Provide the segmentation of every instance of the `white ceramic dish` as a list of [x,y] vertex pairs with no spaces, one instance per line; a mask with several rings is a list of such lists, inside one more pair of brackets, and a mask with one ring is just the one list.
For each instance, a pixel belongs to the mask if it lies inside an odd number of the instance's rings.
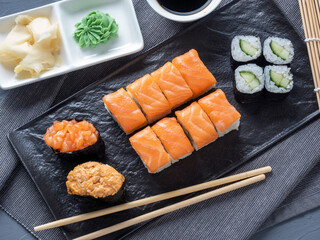
[[[47,16],[53,22],[58,22],[60,30],[61,40],[61,48],[60,55],[62,59],[62,65],[54,67],[52,70],[45,72],[37,78],[19,79],[14,76],[13,70],[8,68],[0,63],[0,87],[3,89],[10,89],[26,85],[76,70],[124,56],[135,53],[143,49],[144,44],[140,28],[136,16],[133,5],[131,0],[66,0],[15,14],[0,18],[0,42],[4,40],[14,24],[14,19],[21,14],[27,14],[33,16]],[[75,29],[74,25],[78,22],[92,10],[98,10],[109,13],[115,19],[119,26],[118,33],[119,37],[110,41],[106,44],[99,45],[95,48],[88,48],[81,49],[73,38],[73,33]]]
[[147,0],[148,4],[160,15],[168,19],[179,22],[190,22],[195,21],[206,16],[216,9],[219,4],[220,4],[221,0],[211,0],[211,2],[203,9],[193,14],[187,15],[178,15],[170,12],[165,9],[161,6],[157,0]]

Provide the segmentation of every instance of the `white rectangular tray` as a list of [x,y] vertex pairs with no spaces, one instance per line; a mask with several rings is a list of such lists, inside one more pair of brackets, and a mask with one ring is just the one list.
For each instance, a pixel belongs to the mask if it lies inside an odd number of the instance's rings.
[[[62,59],[62,65],[54,67],[52,70],[45,72],[36,78],[19,79],[15,77],[13,70],[0,63],[0,87],[3,89],[10,89],[26,85],[66,73],[87,67],[96,64],[138,52],[143,49],[144,44],[140,28],[138,23],[133,5],[131,0],[67,0],[40,7],[0,18],[0,42],[2,42],[10,31],[14,23],[15,18],[19,15],[26,14],[33,16],[47,16],[53,22],[57,22],[59,26],[61,38],[61,46],[60,55]],[[106,44],[101,44],[94,48],[80,48],[73,38],[73,33],[75,29],[74,25],[78,22],[91,11],[98,10],[108,13],[115,19],[119,27],[118,33],[119,37],[111,40]]]

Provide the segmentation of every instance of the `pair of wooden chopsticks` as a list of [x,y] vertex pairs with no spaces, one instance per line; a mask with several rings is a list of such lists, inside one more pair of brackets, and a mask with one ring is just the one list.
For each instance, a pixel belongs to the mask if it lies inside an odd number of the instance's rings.
[[265,179],[265,173],[271,172],[271,166],[265,167],[223,178],[185,188],[154,196],[119,205],[112,207],[80,215],[59,220],[35,227],[34,230],[38,231],[63,226],[69,224],[78,222],[129,209],[152,203],[176,197],[195,192],[234,182],[237,182],[209,192],[177,203],[154,211],[129,220],[83,236],[75,239],[75,240],[94,239],[111,233],[131,226],[162,215],[200,202],[249,185],[261,181]]
[[320,110],[320,50],[320,17],[319,4],[320,6],[319,0],[299,0],[299,3],[304,30],[309,57],[310,62],[314,81],[315,89],[316,94],[319,108]]

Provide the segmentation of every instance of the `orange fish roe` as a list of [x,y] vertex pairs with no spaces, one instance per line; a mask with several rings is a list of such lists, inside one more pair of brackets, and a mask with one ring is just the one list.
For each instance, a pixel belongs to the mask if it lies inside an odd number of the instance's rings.
[[96,143],[99,137],[99,133],[94,126],[90,123],[86,121],[81,121],[79,122],[75,120],[64,120],[60,122],[58,121],[54,121],[53,126],[49,127],[43,138],[47,145],[58,151],[63,153],[67,152],[71,152],[83,149]]

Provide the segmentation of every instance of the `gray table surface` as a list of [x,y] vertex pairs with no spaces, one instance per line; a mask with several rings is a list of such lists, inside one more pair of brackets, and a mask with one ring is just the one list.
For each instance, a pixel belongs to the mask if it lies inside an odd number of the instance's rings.
[[[257,233],[250,238],[250,240],[319,240],[320,232],[320,207],[311,211],[305,213],[281,223]],[[0,209],[0,239],[11,240],[36,240],[31,234],[15,221],[4,212]]]

